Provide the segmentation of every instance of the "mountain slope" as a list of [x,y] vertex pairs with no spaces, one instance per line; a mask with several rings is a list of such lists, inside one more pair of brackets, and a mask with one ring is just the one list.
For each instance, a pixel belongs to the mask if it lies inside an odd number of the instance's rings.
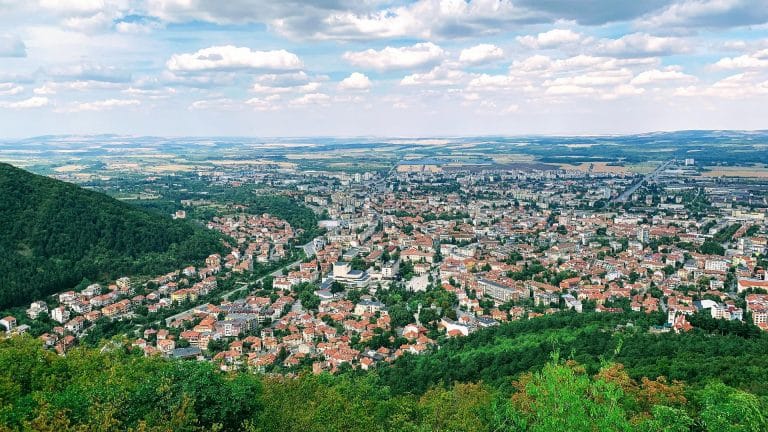
[[[732,323],[731,330],[718,329],[717,325],[726,322],[718,321],[710,332],[700,329],[684,334],[652,334],[648,332],[649,326],[663,324],[667,314],[658,313],[649,315],[642,313],[615,314],[595,313],[560,313],[534,319],[517,321],[476,332],[467,337],[452,339],[434,353],[418,356],[406,356],[377,371],[383,383],[396,393],[423,392],[433,385],[480,381],[500,386],[509,385],[509,378],[531,370],[537,370],[547,363],[554,351],[559,351],[563,357],[575,360],[592,373],[596,373],[607,359],[622,364],[633,378],[664,376],[673,380],[681,380],[692,386],[700,386],[714,379],[720,380],[726,384],[763,396],[768,395],[768,336],[750,323]],[[697,314],[692,320],[701,321]],[[634,325],[625,327],[628,322]]]
[[172,220],[134,207],[103,194],[83,189],[71,184],[36,175],[6,164],[0,164],[0,279],[0,308],[20,305],[55,292],[71,288],[84,278],[115,277],[126,274],[151,274],[169,271],[218,251],[219,245],[215,234],[186,222]]

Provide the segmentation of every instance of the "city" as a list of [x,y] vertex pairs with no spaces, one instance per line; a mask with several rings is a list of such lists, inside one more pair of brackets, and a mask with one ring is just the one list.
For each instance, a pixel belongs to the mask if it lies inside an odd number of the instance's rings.
[[[566,311],[663,313],[666,319],[648,332],[687,332],[705,316],[726,321],[749,321],[762,330],[768,329],[768,303],[765,256],[768,239],[764,230],[766,199],[761,181],[706,176],[693,158],[665,161],[645,176],[590,164],[587,169],[548,167],[445,166],[434,160],[403,161],[387,172],[304,172],[267,166],[261,169],[233,164],[223,171],[193,173],[202,184],[217,184],[236,190],[269,183],[273,191],[311,208],[323,233],[309,239],[285,220],[269,214],[250,214],[245,202],[185,198],[173,215],[178,219],[215,209],[205,226],[226,236],[227,255],[211,254],[202,263],[146,279],[122,277],[107,283],[85,284],[30,304],[25,317],[9,316],[0,321],[10,332],[30,332],[47,346],[62,354],[83,339],[92,343],[121,332],[131,346],[147,355],[213,360],[223,370],[243,369],[263,372],[336,371],[341,367],[367,369],[407,354],[417,355],[438,349],[442,341],[506,322]],[[163,180],[149,174],[140,181],[142,193],[161,197]]]
[[768,432],[768,0],[223,0],[0,0],[0,432]]

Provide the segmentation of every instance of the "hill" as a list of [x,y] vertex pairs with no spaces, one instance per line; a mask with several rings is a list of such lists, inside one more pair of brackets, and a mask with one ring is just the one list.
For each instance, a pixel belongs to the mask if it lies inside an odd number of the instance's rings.
[[85,278],[93,279],[118,277],[127,274],[159,274],[196,261],[220,249],[216,234],[185,221],[175,221],[119,201],[101,193],[90,191],[68,183],[33,174],[7,164],[0,164],[0,276],[0,309],[20,305],[56,292],[71,288]]
[[[429,384],[423,388],[400,368],[391,370],[390,378],[414,385],[409,391],[394,388],[372,373],[354,372],[336,376],[303,374],[292,377],[263,376],[249,372],[221,373],[213,362],[176,361],[144,356],[140,349],[128,351],[129,344],[113,340],[100,351],[78,347],[62,357],[43,349],[39,341],[26,336],[0,339],[0,431],[54,430],[59,432],[92,430],[175,431],[379,431],[574,431],[673,431],[678,432],[763,431],[768,429],[768,399],[723,383],[714,377],[696,386],[654,375],[633,378],[632,368],[606,358],[593,368],[551,350],[542,359],[525,364],[530,370],[500,377],[492,382],[465,379]],[[690,369],[703,364],[697,356],[701,341],[696,334],[653,335],[669,344],[683,343],[679,351],[691,354]],[[539,330],[508,326],[520,341],[538,337]],[[477,338],[452,354],[465,353],[470,361],[477,356]],[[752,355],[734,355],[742,371],[765,367],[746,365]],[[540,353],[534,344],[519,343],[518,350]],[[724,341],[715,335],[708,341],[715,351]],[[488,343],[482,350],[503,352],[507,348]],[[437,368],[445,365],[423,363],[419,367]],[[498,332],[481,331],[476,334],[500,336]],[[509,360],[497,353],[499,365]]]
[[[597,373],[606,361],[621,363],[632,378],[665,376],[670,379],[683,381],[694,387],[699,387],[714,379],[720,380],[726,384],[764,396],[768,395],[768,359],[764,354],[768,349],[768,336],[751,324],[733,323],[732,328],[723,331],[716,326],[725,322],[718,319],[711,331],[697,330],[683,334],[653,334],[648,332],[649,326],[664,323],[666,315],[637,313],[623,314],[587,313],[561,313],[530,320],[517,321],[473,333],[467,337],[450,340],[437,351],[428,355],[403,357],[390,366],[381,368],[378,373],[383,383],[397,393],[424,391],[430,387],[442,383],[481,381],[503,387],[510,385],[510,377],[543,367],[555,350],[584,366],[589,373]],[[696,316],[697,323],[704,318]]]

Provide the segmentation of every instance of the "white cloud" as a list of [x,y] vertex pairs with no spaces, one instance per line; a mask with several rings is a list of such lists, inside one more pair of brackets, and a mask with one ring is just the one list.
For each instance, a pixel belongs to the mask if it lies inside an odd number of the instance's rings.
[[305,84],[293,86],[273,86],[256,83],[252,86],[251,91],[255,93],[270,94],[274,94],[296,92],[312,92],[318,90],[321,84],[317,82],[309,82]]
[[464,79],[466,75],[463,71],[455,69],[447,65],[442,65],[434,68],[428,72],[424,73],[416,73],[406,76],[401,80],[400,84],[404,86],[424,85],[443,86],[455,85],[459,83]]
[[146,0],[147,14],[169,22],[205,21],[220,24],[264,23],[281,34],[300,39],[341,40],[359,40],[385,38],[451,39],[502,33],[508,29],[534,24],[574,21],[581,24],[596,25],[614,21],[628,21],[667,5],[673,0],[648,0],[633,2],[624,2],[613,0],[592,0],[575,5],[569,0],[416,0],[407,2],[378,0],[340,0],[318,1],[286,0],[277,1],[261,0],[233,0],[221,1],[199,0]]
[[43,8],[63,15],[72,16],[86,16],[95,14],[107,8],[111,8],[120,4],[128,3],[124,1],[100,0],[38,0],[39,6]]
[[132,34],[146,34],[151,32],[162,28],[162,24],[156,21],[151,21],[145,22],[141,21],[135,22],[122,21],[115,24],[115,28],[119,33]]
[[48,72],[51,77],[58,81],[90,82],[93,85],[101,85],[98,83],[126,83],[131,81],[131,75],[130,71],[112,66],[106,66],[99,64],[83,63],[85,64],[78,64],[52,67]]
[[549,95],[562,96],[575,96],[588,95],[593,94],[597,92],[594,88],[575,85],[554,85],[546,88],[545,94]]
[[597,39],[568,29],[555,29],[533,36],[529,35],[517,37],[518,42],[530,49],[557,49],[575,51],[603,56],[626,57],[644,57],[661,56],[689,52],[691,48],[686,39],[677,37],[665,37],[653,36],[646,33],[634,33],[625,35],[616,39],[606,38]]
[[471,80],[468,84],[468,88],[472,91],[485,91],[490,92],[507,89],[523,88],[527,86],[528,83],[510,75],[497,75],[481,74]]
[[326,105],[330,101],[330,97],[328,95],[321,93],[310,93],[294,99],[289,102],[293,105]]
[[101,111],[124,107],[137,106],[142,103],[136,99],[107,99],[105,100],[100,100],[88,102],[76,102],[67,110],[73,112],[86,111]]
[[394,48],[389,46],[379,51],[373,49],[357,52],[348,52],[344,53],[343,58],[353,65],[364,68],[384,71],[415,68],[427,66],[435,64],[445,57],[446,53],[442,48],[430,42],[426,42],[407,47]]
[[262,98],[252,98],[246,101],[246,104],[254,109],[261,111],[273,110],[278,108],[277,102],[281,99],[281,95],[272,95]]
[[768,94],[768,81],[763,75],[752,72],[746,72],[729,76],[716,82],[710,86],[695,86],[681,87],[675,90],[674,96],[695,97],[700,96],[721,98],[726,99],[739,100],[757,97]]
[[504,53],[502,49],[492,44],[479,44],[462,50],[459,57],[459,61],[465,64],[474,65],[478,65],[502,59],[504,57]]
[[528,48],[537,49],[559,48],[565,45],[572,45],[582,42],[585,37],[581,34],[568,29],[554,29],[549,31],[540,33],[538,35],[534,36],[529,35],[517,37],[517,41]]
[[603,86],[623,84],[629,82],[633,75],[629,69],[623,68],[608,70],[599,70],[571,76],[564,77],[560,77],[543,82],[545,86]]
[[299,93],[309,93],[316,92],[321,86],[321,82],[328,78],[324,76],[319,76],[311,77],[303,71],[298,72],[277,74],[265,74],[257,76],[251,90],[252,92],[264,94]]
[[641,95],[646,91],[640,87],[636,87],[630,84],[623,84],[615,87],[606,92],[602,93],[601,99],[607,100],[611,100],[616,99],[621,97]]
[[253,51],[247,47],[237,47],[230,45],[224,46],[215,46],[203,49],[191,54],[175,54],[167,61],[166,65],[170,71],[192,72],[238,70],[282,70],[287,71],[300,69],[304,66],[298,56],[285,50],[259,51]]
[[502,112],[507,113],[516,113],[520,111],[520,106],[516,104],[511,104]]
[[15,95],[21,93],[25,88],[14,83],[0,83],[0,96]]
[[644,33],[633,33],[621,37],[617,39],[602,39],[596,43],[594,51],[596,54],[621,57],[644,57],[663,56],[688,52],[690,48],[688,43],[685,39],[676,37],[662,37],[654,36]]
[[216,99],[198,100],[194,101],[189,105],[188,109],[192,111],[237,111],[242,109],[244,105],[240,102],[229,98],[218,98]]
[[463,37],[499,33],[507,26],[526,23],[539,19],[544,19],[541,13],[516,6],[511,0],[476,0],[472,1],[456,0],[418,0],[411,4],[381,9],[374,7],[379,2],[358,2],[364,10],[339,10],[313,15],[307,14],[300,19],[295,17],[281,17],[271,21],[271,26],[279,32],[292,37],[320,39],[342,40],[413,37],[422,39]]
[[640,22],[639,26],[649,28],[665,28],[682,27],[705,28],[727,28],[768,23],[768,1],[764,0],[679,0],[667,8],[653,14]]
[[372,84],[369,78],[365,75],[358,72],[354,72],[339,83],[339,88],[343,90],[369,90]]
[[714,68],[719,69],[759,69],[768,67],[768,49],[764,49],[751,54],[738,56],[739,57],[726,57],[721,59],[713,65]]
[[78,80],[76,81],[71,81],[55,82],[51,81],[43,83],[40,87],[35,88],[33,92],[38,95],[51,95],[67,91],[88,92],[102,90],[115,90],[123,88],[125,83],[88,80]]
[[146,98],[154,100],[165,99],[169,98],[177,93],[176,89],[170,87],[166,87],[158,89],[150,89],[142,88],[130,87],[121,91],[127,95],[136,97],[137,96]]
[[91,32],[110,29],[114,26],[115,22],[133,12],[135,6],[139,6],[138,2],[133,2],[129,0],[39,0],[38,3],[41,10],[59,18],[62,26],[78,32]]
[[33,88],[33,93],[37,95],[51,95],[56,94],[57,90],[54,87],[52,83],[46,83],[41,86],[34,89]]
[[20,109],[24,109],[39,108],[49,105],[49,99],[45,97],[40,97],[37,96],[14,102],[0,101],[0,108]]
[[655,69],[644,71],[635,76],[631,81],[631,85],[644,85],[653,84],[674,82],[678,83],[695,81],[696,77],[684,73],[677,69],[672,67],[668,67],[663,70]]

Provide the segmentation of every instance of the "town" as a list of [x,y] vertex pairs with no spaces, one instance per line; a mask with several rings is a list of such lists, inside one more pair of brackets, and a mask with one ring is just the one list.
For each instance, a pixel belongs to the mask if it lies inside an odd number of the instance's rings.
[[[87,283],[31,303],[25,313],[0,319],[7,333],[30,333],[51,349],[63,354],[80,343],[125,344],[147,355],[213,361],[223,370],[250,370],[263,373],[319,372],[372,368],[405,355],[420,355],[438,349],[443,342],[509,321],[532,319],[546,314],[595,312],[611,314],[633,312],[663,315],[663,321],[647,332],[686,332],[698,325],[745,321],[768,331],[768,278],[766,274],[765,187],[760,181],[702,177],[694,159],[667,160],[645,175],[596,169],[577,169],[539,164],[512,166],[447,166],[433,159],[402,161],[388,171],[349,172],[286,169],[278,165],[231,167],[189,175],[201,184],[236,190],[253,185],[268,185],[269,193],[290,197],[296,206],[307,206],[317,218],[317,236],[270,213],[251,214],[249,207],[237,202],[217,202],[203,192],[196,199],[180,200],[174,219],[206,214],[205,227],[221,234],[228,254],[211,253],[206,260],[166,274]],[[147,174],[141,186],[147,194],[147,181],[162,193],[163,179]]]

